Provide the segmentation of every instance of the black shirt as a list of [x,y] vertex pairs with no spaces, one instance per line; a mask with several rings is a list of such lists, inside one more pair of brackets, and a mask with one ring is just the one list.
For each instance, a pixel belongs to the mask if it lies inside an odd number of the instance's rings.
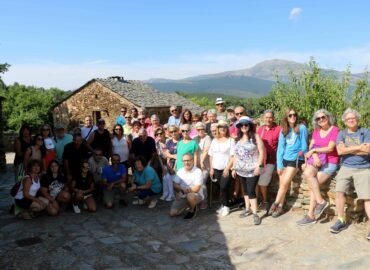
[[135,138],[132,143],[131,152],[136,157],[140,156],[144,156],[147,162],[148,162],[151,160],[153,153],[156,153],[156,149],[155,140],[151,137],[148,136],[145,142],[143,143],[140,138]]
[[75,146],[73,141],[65,146],[63,154],[63,160],[68,160],[70,173],[74,176],[80,174],[81,162],[84,160],[89,158],[89,150],[86,145],[82,144],[80,146],[77,150]]
[[54,178],[53,175],[47,174],[45,174],[41,179],[40,183],[41,187],[43,187],[48,188],[50,195],[54,198],[56,198],[61,191],[63,190],[65,182],[65,179],[62,174],[58,174],[58,176]]
[[92,142],[91,143],[91,147],[94,149],[99,148],[103,151],[103,155],[109,160],[110,156],[111,142],[110,134],[108,130],[106,129],[105,128],[103,133],[99,133],[98,129],[94,131],[94,138]]
[[93,183],[93,178],[91,173],[89,172],[88,172],[86,177],[83,177],[80,173],[77,177],[76,175],[75,182],[76,180],[75,188],[82,190],[86,190],[90,189],[91,185],[92,181]]

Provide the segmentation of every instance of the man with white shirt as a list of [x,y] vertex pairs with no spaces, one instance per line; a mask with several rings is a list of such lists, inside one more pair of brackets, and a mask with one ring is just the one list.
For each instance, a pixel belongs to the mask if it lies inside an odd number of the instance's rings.
[[174,178],[174,183],[173,185],[176,192],[177,193],[176,198],[171,207],[170,216],[177,216],[181,214],[186,208],[190,208],[189,212],[184,216],[184,219],[191,219],[195,217],[197,210],[197,206],[200,202],[204,200],[204,191],[203,182],[202,171],[194,165],[194,160],[192,154],[187,153],[182,156],[182,160],[184,167],[178,170],[176,175]]

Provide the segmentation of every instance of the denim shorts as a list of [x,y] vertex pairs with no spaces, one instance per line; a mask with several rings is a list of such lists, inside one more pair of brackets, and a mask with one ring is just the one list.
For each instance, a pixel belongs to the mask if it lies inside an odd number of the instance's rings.
[[326,164],[320,167],[319,172],[322,172],[331,176],[334,175],[337,170],[338,170],[339,166],[338,164],[330,163],[326,163]]

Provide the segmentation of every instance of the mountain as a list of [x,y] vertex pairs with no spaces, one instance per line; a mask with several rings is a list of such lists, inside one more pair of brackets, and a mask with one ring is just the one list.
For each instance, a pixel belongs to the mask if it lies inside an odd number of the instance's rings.
[[[150,79],[145,82],[152,87],[161,91],[168,92],[180,91],[190,93],[199,93],[199,92],[219,94],[242,97],[254,97],[267,95],[274,83],[274,77],[277,73],[282,80],[288,80],[289,76],[289,72],[293,71],[294,73],[299,74],[304,70],[308,70],[308,65],[291,61],[278,59],[274,59],[261,62],[250,68],[243,69],[212,74],[201,75],[178,80],[171,80],[162,78]],[[323,69],[324,74],[331,74],[337,78],[341,78],[341,72],[329,69]],[[362,72],[361,74],[352,74],[351,80],[351,84],[354,85],[355,81],[363,76]]]

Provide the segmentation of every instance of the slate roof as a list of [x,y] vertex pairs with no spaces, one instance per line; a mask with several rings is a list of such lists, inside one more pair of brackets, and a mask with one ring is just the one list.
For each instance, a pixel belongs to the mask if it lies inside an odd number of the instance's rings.
[[141,81],[135,80],[126,80],[120,79],[108,78],[106,79],[94,79],[98,82],[107,88],[115,92],[133,103],[138,106],[147,108],[150,107],[164,107],[173,105],[182,106],[182,108],[190,109],[193,113],[202,111],[204,109],[183,97],[175,93],[166,93],[157,91]]

